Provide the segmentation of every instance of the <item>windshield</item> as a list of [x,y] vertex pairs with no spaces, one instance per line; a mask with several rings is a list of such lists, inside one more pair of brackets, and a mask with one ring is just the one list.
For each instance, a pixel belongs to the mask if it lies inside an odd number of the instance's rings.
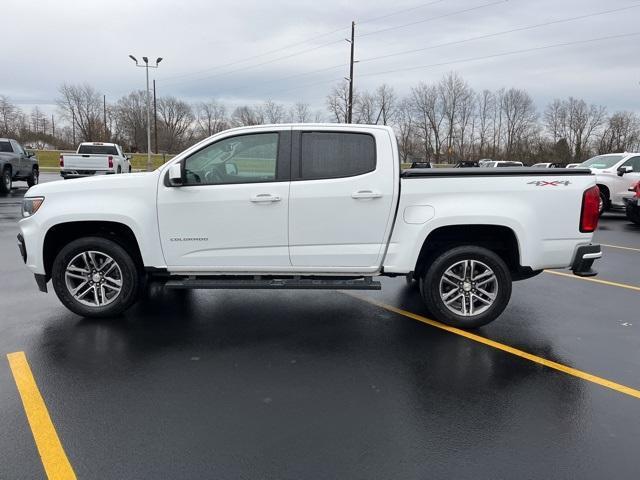
[[115,146],[107,145],[80,145],[77,154],[98,154],[115,155],[119,155]]
[[625,156],[622,155],[600,155],[587,160],[579,165],[582,167],[587,167],[599,169],[604,169],[613,167],[617,163]]

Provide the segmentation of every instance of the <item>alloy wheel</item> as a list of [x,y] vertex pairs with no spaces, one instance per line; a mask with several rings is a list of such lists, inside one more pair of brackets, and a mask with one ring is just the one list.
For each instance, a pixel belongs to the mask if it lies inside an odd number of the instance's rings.
[[483,262],[468,259],[456,262],[444,271],[440,279],[439,288],[440,297],[446,308],[455,314],[468,317],[481,314],[489,309],[495,302],[498,292],[498,280],[493,270]]

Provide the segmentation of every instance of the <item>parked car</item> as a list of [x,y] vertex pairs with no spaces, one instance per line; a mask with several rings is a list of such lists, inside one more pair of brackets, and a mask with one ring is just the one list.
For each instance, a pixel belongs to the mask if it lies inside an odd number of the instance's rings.
[[130,173],[131,169],[130,157],[124,154],[122,148],[118,145],[113,143],[93,142],[84,142],[79,145],[76,154],[66,154],[60,155],[60,174],[64,179],[71,178],[77,178],[96,175]]
[[491,159],[484,158],[486,159],[480,159],[478,162],[479,166],[481,167],[485,166],[486,163],[494,161]]
[[638,225],[640,225],[640,182],[637,182],[631,189],[635,194],[631,197],[625,198],[626,208],[626,215],[629,220]]
[[456,164],[454,168],[476,168],[480,167],[480,166],[479,162],[473,161],[461,161]]
[[529,169],[497,170],[440,168],[400,170],[396,138],[391,127],[371,125],[310,124],[242,127],[221,132],[194,145],[154,171],[135,175],[80,179],[72,183],[52,182],[34,187],[24,201],[19,240],[20,250],[40,289],[46,291],[49,279],[62,304],[77,314],[90,317],[113,316],[127,309],[138,297],[146,276],[165,279],[167,289],[381,289],[374,276],[408,276],[419,280],[421,295],[437,319],[461,327],[476,327],[492,321],[505,309],[510,297],[512,281],[536,276],[545,268],[571,268],[575,275],[592,276],[592,262],[601,256],[600,246],[590,243],[598,221],[598,192],[593,174],[584,170],[537,171],[532,175]]
[[537,163],[532,165],[532,168],[563,168],[562,164],[550,162],[544,162],[542,163]]
[[516,161],[492,161],[486,163],[482,166],[486,168],[492,168],[513,167],[522,167],[524,166],[522,162]]
[[426,161],[415,161],[411,163],[411,168],[432,168],[431,163]]
[[591,158],[580,165],[580,167],[590,168],[592,172],[596,174],[596,182],[600,190],[601,200],[601,213],[610,209],[622,209],[626,207],[623,198],[628,195],[628,189],[640,180],[640,153],[628,153],[624,153],[600,155]]
[[13,139],[4,138],[0,138],[0,193],[7,193],[11,190],[13,181],[25,181],[29,187],[36,185],[39,179],[39,165],[35,154],[24,149],[20,143]]
[[566,165],[565,168],[575,168],[580,166],[582,164],[580,163],[570,163]]

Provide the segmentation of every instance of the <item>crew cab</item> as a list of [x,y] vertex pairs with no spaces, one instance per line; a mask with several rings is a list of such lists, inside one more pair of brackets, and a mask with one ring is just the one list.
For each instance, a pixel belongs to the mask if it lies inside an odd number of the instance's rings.
[[124,154],[122,148],[118,145],[113,143],[93,142],[85,142],[80,144],[75,154],[61,154],[59,160],[60,174],[64,179],[71,178],[76,178],[97,175],[131,173],[131,166],[130,157]]
[[610,209],[621,209],[625,208],[625,203],[624,198],[628,196],[628,191],[636,182],[640,181],[640,153],[626,153],[607,154],[595,156],[587,160],[580,165],[580,168],[590,168],[596,175],[596,181],[600,190],[601,200],[601,213]]
[[325,124],[246,126],[221,132],[196,144],[153,172],[42,184],[28,191],[24,201],[18,246],[40,289],[46,291],[49,279],[61,302],[75,313],[93,318],[120,314],[135,301],[147,277],[164,280],[166,289],[262,288],[267,289],[381,289],[377,276],[402,276],[418,280],[422,297],[438,320],[461,327],[475,327],[492,321],[504,310],[510,298],[513,281],[532,277],[546,268],[571,268],[576,275],[595,275],[591,264],[601,256],[600,246],[591,243],[598,219],[598,192],[592,172],[582,169],[401,169],[394,130],[384,126]]
[[38,183],[39,175],[39,166],[37,158],[33,152],[27,152],[22,145],[13,139],[4,138],[0,138],[0,193],[7,193],[11,191],[13,181],[25,181],[29,187]]

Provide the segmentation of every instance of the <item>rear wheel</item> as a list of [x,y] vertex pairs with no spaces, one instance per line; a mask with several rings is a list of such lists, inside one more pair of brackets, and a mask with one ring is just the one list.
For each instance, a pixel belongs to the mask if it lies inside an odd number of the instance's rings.
[[0,180],[0,193],[10,193],[12,186],[12,177],[10,168],[6,167],[5,168],[2,173],[2,177]]
[[35,166],[32,170],[31,174],[27,177],[26,181],[28,186],[31,187],[39,183],[39,169]]
[[473,246],[459,246],[441,253],[427,269],[421,280],[421,291],[423,299],[435,317],[446,324],[463,328],[473,328],[488,324],[500,315],[507,306],[511,293],[511,277],[507,266],[503,260],[493,252],[485,248]]
[[118,244],[108,239],[100,237],[85,237],[71,242],[60,251],[53,262],[52,279],[54,289],[61,302],[71,311],[81,316],[98,318],[118,315],[134,303],[137,298],[141,281],[140,274],[131,256]]
[[600,189],[600,193],[599,214],[601,215],[606,211],[609,209],[609,199],[605,191],[601,188]]

